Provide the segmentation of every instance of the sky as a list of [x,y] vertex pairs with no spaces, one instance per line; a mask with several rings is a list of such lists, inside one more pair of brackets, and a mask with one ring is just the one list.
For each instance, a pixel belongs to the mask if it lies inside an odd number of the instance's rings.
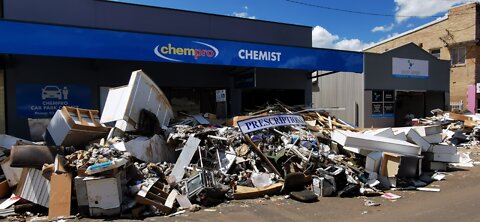
[[155,6],[230,16],[292,24],[312,26],[312,46],[320,48],[330,48],[357,51],[394,36],[445,16],[449,8],[472,1],[462,0],[114,0],[117,1]]

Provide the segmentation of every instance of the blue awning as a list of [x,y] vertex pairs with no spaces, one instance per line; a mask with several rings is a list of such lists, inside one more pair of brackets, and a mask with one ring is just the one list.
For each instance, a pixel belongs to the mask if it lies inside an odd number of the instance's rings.
[[0,53],[13,54],[70,57],[104,59],[164,62],[238,66],[311,70],[327,70],[363,73],[363,53],[357,52],[310,48],[292,47],[219,40],[139,33],[75,27],[51,25],[0,20]]

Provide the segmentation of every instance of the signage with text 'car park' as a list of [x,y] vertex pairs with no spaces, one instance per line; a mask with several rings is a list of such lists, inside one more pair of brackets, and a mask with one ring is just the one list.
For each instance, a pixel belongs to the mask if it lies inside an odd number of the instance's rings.
[[18,117],[31,118],[49,118],[53,116],[57,110],[64,106],[77,107],[87,109],[91,109],[91,91],[90,86],[73,84],[19,84],[15,86],[16,92],[16,114]]

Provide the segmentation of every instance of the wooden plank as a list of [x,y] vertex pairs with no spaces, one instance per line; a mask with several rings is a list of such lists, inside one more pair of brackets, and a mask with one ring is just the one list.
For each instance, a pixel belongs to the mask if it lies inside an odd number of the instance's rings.
[[251,199],[255,198],[262,197],[265,195],[270,195],[278,193],[281,189],[284,183],[280,182],[279,182],[266,187],[260,188],[249,187],[243,186],[237,186],[237,187],[234,194],[234,199]]
[[458,114],[450,112],[449,114],[449,118],[454,120],[461,121],[472,120],[472,118],[461,114]]

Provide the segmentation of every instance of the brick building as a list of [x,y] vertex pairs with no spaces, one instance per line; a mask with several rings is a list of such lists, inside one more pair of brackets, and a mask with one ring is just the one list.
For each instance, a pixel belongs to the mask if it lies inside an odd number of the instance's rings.
[[438,58],[451,61],[450,76],[450,104],[463,103],[463,109],[467,109],[474,113],[480,106],[480,94],[477,94],[475,88],[476,83],[480,83],[479,65],[477,63],[477,59],[480,55],[479,41],[480,37],[479,12],[479,3],[470,3],[450,9],[446,17],[439,18],[437,20],[378,43],[364,50],[366,52],[382,53],[406,44],[412,42]]

